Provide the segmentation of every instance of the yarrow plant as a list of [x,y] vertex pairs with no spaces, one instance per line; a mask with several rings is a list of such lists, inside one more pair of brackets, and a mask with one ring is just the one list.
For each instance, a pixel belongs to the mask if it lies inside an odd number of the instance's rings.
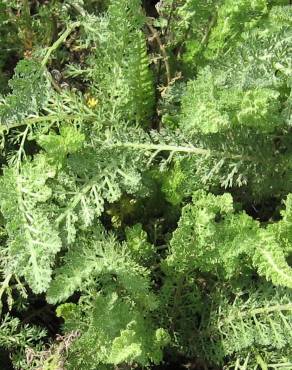
[[0,166],[0,362],[3,369],[36,370],[103,370],[156,369],[160,366],[186,367],[201,370],[245,370],[292,369],[292,176],[291,103],[292,7],[288,0],[170,0],[152,1],[129,0],[19,1],[1,0],[0,5]]

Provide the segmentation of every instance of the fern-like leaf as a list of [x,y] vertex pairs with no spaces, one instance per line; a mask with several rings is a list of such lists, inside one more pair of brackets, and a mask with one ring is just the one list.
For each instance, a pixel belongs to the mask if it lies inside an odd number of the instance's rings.
[[0,122],[7,125],[20,121],[25,117],[31,114],[37,114],[47,101],[51,93],[50,83],[45,71],[41,64],[32,60],[21,60],[16,67],[14,76],[9,83],[12,93],[5,98],[4,104],[0,105]]
[[36,293],[44,292],[48,287],[51,279],[52,267],[56,253],[61,249],[61,242],[57,232],[52,226],[48,213],[45,209],[45,204],[51,195],[51,189],[46,185],[46,181],[54,176],[55,172],[54,168],[49,166],[44,157],[40,156],[33,162],[28,162],[23,165],[20,174],[15,167],[7,168],[1,180],[0,208],[6,222],[6,227],[9,237],[7,247],[7,254],[6,269],[7,273],[12,273],[25,278],[32,290]]
[[208,272],[212,272],[221,277],[239,276],[248,272],[253,267],[257,269],[258,273],[276,284],[292,288],[292,270],[286,260],[284,250],[276,240],[275,235],[271,234],[269,230],[263,228],[249,216],[244,213],[234,213],[232,198],[228,193],[219,197],[199,191],[193,197],[194,204],[185,206],[181,218],[170,242],[170,254],[166,260],[166,266],[180,273],[197,270]]

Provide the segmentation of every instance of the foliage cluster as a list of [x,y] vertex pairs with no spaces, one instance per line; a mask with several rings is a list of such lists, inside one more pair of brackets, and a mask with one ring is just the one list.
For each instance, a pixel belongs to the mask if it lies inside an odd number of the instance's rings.
[[0,0],[0,7],[0,241],[0,367],[24,370],[93,370],[150,368],[174,361],[195,369],[255,370],[292,369],[292,141],[291,137],[292,79],[292,6],[285,0],[161,0],[154,5],[138,0],[30,0]]

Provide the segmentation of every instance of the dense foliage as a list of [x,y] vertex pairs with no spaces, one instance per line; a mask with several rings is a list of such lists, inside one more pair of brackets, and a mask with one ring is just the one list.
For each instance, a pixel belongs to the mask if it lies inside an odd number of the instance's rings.
[[292,369],[292,116],[292,8],[288,0],[162,0],[158,2],[134,0],[0,0],[0,279],[0,369],[71,370],[144,369],[172,363],[199,370],[245,370]]

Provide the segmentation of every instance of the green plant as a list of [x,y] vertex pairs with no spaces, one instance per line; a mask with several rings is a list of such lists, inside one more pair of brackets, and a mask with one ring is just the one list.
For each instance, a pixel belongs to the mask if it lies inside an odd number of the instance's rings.
[[[291,79],[291,34],[292,12],[288,1],[221,1],[165,0],[156,4],[157,19],[150,18],[139,0],[106,1],[77,0],[73,1],[0,1],[0,39],[5,44],[19,45],[17,64],[0,100],[1,173],[0,178],[0,298],[1,302],[0,347],[11,360],[15,369],[81,369],[124,369],[147,368],[178,359],[196,369],[291,369],[292,290]],[[4,53],[0,61],[0,71],[6,69],[9,55]],[[21,19],[17,28],[13,22],[16,16]]]

